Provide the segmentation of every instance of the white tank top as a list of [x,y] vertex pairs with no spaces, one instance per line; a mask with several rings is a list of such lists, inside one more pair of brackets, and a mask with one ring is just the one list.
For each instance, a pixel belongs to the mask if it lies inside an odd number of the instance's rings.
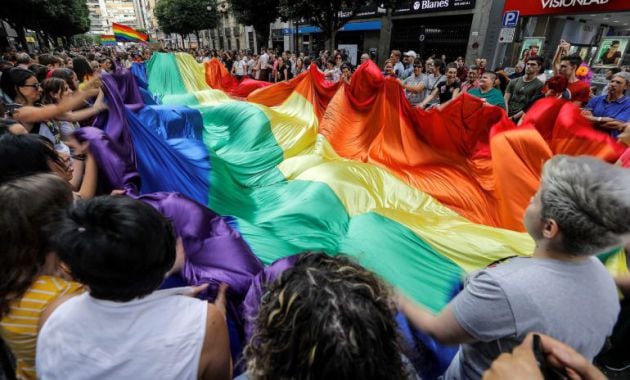
[[37,340],[36,364],[38,379],[147,379],[197,379],[200,356],[206,330],[207,302],[190,297],[180,295],[187,287],[157,291],[146,297],[123,303],[99,300],[85,294],[70,299],[57,308],[43,326]]

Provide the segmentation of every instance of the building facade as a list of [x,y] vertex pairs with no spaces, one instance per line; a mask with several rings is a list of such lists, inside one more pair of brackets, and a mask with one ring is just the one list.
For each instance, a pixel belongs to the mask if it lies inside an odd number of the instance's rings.
[[[568,54],[577,54],[596,70],[614,66],[630,65],[630,1],[626,0],[561,1],[541,0],[527,2],[512,0],[503,0],[503,12],[518,13],[518,21],[515,30],[515,37],[512,42],[500,44],[498,53],[497,64],[511,66],[528,54],[533,49],[550,63],[559,52],[558,47],[563,40],[571,44]],[[608,59],[602,57],[603,53],[608,52],[614,41],[616,46]]]
[[111,34],[112,30],[111,27],[112,23],[117,23],[126,25],[135,29],[148,29],[147,25],[149,17],[147,13],[148,9],[148,0],[87,0],[87,4],[91,23],[90,29],[90,33],[95,34]]

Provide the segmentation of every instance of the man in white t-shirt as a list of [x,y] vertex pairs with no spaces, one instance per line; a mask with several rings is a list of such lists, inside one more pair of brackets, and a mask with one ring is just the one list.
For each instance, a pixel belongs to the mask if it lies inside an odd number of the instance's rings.
[[260,71],[259,80],[265,81],[269,81],[270,66],[269,65],[269,55],[267,54],[267,50],[264,46],[261,50],[261,54],[259,58],[259,63]]
[[239,81],[242,77],[247,74],[247,63],[246,59],[243,55],[239,54],[238,54],[234,63],[232,70],[232,72]]

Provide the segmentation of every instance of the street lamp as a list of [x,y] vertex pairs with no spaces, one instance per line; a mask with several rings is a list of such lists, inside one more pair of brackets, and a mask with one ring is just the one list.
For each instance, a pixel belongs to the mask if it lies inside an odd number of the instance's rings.
[[[227,42],[227,36],[225,32],[226,25],[225,16],[227,13],[229,9],[229,5],[227,1],[225,0],[220,0],[217,4],[217,10],[221,15],[221,22],[222,26],[218,33],[222,43],[221,44],[221,48],[223,48],[225,43]],[[221,28],[223,31],[223,33],[221,33]],[[223,37],[225,37],[225,42],[223,38]]]

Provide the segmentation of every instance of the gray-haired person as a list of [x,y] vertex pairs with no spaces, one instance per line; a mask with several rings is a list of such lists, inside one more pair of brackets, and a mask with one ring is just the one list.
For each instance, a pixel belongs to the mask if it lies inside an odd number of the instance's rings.
[[559,155],[545,163],[540,186],[525,212],[524,225],[537,244],[532,257],[515,258],[487,268],[470,276],[465,287],[437,317],[401,296],[400,307],[415,326],[446,344],[461,344],[459,352],[445,374],[445,379],[480,379],[483,373],[501,353],[509,352],[531,332],[543,333],[566,343],[590,361],[598,353],[611,333],[620,309],[615,283],[601,262],[593,256],[625,245],[630,239],[630,170],[609,164],[591,157],[571,157]]

